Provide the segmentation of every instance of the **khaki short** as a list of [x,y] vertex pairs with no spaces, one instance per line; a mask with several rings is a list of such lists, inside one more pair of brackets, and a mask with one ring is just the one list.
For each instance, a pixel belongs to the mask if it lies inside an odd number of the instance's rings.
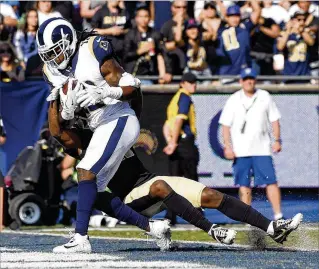
[[158,176],[146,182],[140,186],[135,188],[126,196],[124,200],[125,204],[129,204],[135,200],[148,195],[149,193],[150,187],[154,182],[158,180],[162,180],[166,182],[174,191],[185,198],[190,202],[191,202],[193,206],[197,208],[201,207],[201,196],[203,190],[206,186],[201,183],[182,177]]

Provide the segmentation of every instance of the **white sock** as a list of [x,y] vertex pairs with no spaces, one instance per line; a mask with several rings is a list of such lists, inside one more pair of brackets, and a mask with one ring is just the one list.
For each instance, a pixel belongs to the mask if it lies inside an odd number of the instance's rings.
[[272,235],[274,235],[273,221],[272,220],[267,229],[267,234]]
[[283,218],[283,214],[281,213],[276,214],[274,215],[274,219],[277,220]]

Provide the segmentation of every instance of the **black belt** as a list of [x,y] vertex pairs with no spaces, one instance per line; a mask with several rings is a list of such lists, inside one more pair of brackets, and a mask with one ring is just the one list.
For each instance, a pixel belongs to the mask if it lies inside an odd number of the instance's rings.
[[90,112],[94,111],[100,108],[105,106],[105,104],[103,103],[99,103],[95,105],[91,105],[87,107],[87,110]]

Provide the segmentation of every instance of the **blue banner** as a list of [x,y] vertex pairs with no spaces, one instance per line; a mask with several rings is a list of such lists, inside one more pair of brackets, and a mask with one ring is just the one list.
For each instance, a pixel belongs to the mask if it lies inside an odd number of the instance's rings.
[[49,94],[49,86],[43,81],[27,81],[19,83],[17,82],[11,83],[0,83],[0,112],[3,118],[4,124],[7,134],[7,140],[5,144],[0,147],[0,168],[5,175],[15,160],[18,154],[27,146],[34,145],[37,140],[38,140],[40,131],[47,118],[48,103],[46,102],[46,98]]

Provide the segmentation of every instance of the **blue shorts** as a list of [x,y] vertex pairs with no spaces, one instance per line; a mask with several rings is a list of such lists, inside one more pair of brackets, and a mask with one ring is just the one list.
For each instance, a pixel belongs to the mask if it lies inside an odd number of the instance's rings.
[[250,187],[251,185],[251,177],[254,176],[254,186],[268,185],[272,184],[277,183],[273,161],[271,156],[252,156],[250,157],[240,157],[236,158],[233,164],[233,169],[235,181],[235,185]]

